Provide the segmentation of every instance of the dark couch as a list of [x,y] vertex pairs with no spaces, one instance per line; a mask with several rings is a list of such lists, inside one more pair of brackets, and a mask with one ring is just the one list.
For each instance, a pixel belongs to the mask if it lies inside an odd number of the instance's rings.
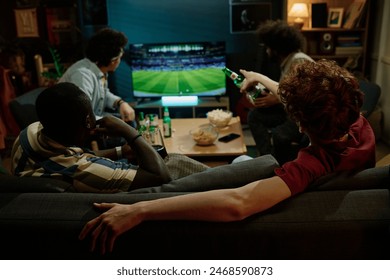
[[389,166],[368,169],[352,176],[339,174],[325,177],[311,186],[307,192],[287,200],[267,211],[238,222],[153,221],[144,223],[124,234],[117,241],[113,253],[102,256],[88,251],[88,241],[78,241],[78,235],[85,223],[99,214],[92,206],[92,202],[112,202],[127,203],[185,194],[184,192],[156,192],[159,188],[150,188],[147,193],[92,194],[68,192],[72,187],[65,182],[41,178],[18,178],[2,174],[0,193],[0,248],[1,259],[390,259],[390,225]]

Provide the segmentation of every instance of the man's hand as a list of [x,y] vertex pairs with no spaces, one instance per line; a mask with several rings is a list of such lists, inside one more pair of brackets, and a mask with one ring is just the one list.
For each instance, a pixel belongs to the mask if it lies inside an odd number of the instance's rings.
[[97,121],[96,122],[97,127],[96,127],[94,132],[100,134],[102,134],[108,136],[119,137],[123,137],[128,138],[125,136],[130,136],[128,137],[132,138],[138,135],[138,134],[137,130],[133,128],[119,118],[109,115],[102,118]]
[[253,101],[254,106],[257,108],[266,108],[279,104],[280,102],[279,98],[272,94],[266,93],[268,94],[262,95],[262,96],[257,98],[254,100]]
[[246,91],[253,88],[259,81],[259,74],[257,73],[256,72],[243,70],[241,68],[240,72],[244,75],[245,78],[241,85],[240,89],[241,93],[246,93]]
[[133,121],[135,118],[135,112],[133,108],[126,102],[122,102],[120,105],[119,110],[121,117],[123,121],[128,122]]
[[123,158],[125,158],[130,162],[131,162],[137,159],[135,151],[127,144],[126,144],[122,146],[122,154]]
[[95,203],[94,206],[100,210],[106,211],[86,224],[79,235],[79,239],[82,240],[90,236],[91,238],[90,251],[100,251],[101,255],[107,252],[112,252],[117,237],[139,224],[141,221],[132,209],[132,205],[128,205],[113,203]]
[[241,69],[240,72],[245,78],[243,82],[242,83],[240,90],[241,93],[247,93],[248,90],[252,88],[258,83],[260,83],[270,91],[275,97],[279,99],[278,93],[279,83],[262,74],[251,71],[248,71]]

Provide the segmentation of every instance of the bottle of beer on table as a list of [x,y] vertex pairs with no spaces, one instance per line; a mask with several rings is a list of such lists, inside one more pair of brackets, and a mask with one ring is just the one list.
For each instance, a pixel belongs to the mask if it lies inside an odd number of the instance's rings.
[[170,114],[169,116],[169,111],[167,107],[164,107],[163,122],[163,127],[164,137],[167,138],[168,138],[172,136],[171,121]]

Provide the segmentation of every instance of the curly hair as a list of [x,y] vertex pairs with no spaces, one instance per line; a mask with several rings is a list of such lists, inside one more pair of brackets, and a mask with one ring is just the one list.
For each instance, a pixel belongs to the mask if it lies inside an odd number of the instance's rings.
[[363,93],[359,88],[358,80],[347,70],[337,65],[336,62],[322,59],[316,62],[307,61],[303,63],[295,65],[280,84],[278,91],[282,101],[285,105],[286,113],[306,131],[313,140],[319,141],[337,139],[343,136],[348,130],[351,124],[355,122],[359,116],[363,100]]
[[89,40],[87,44],[85,53],[87,58],[94,62],[99,66],[108,66],[111,62],[112,58],[114,58],[118,56],[126,45],[128,40],[124,33],[108,28],[103,28],[93,35]]
[[304,38],[301,32],[296,27],[288,25],[287,23],[281,20],[267,20],[257,28],[256,32],[261,42],[274,51],[283,56],[288,56],[290,53],[299,51],[303,47]]

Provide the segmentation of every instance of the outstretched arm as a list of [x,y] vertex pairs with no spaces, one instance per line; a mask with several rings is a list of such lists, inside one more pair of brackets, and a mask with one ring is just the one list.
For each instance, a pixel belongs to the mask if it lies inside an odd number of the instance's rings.
[[252,87],[259,82],[267,88],[270,92],[276,96],[280,96],[278,94],[279,83],[262,74],[256,72],[243,70],[239,71],[244,75],[245,79],[241,87],[241,92],[245,93],[247,89]]
[[84,239],[90,235],[91,237],[91,251],[99,250],[103,254],[108,251],[112,252],[115,240],[118,236],[134,227],[144,221],[153,220],[187,220],[210,221],[236,221],[241,220],[249,216],[263,211],[286,199],[291,196],[291,192],[285,183],[277,176],[270,178],[253,182],[239,188],[233,189],[224,189],[160,199],[156,200],[139,202],[131,205],[127,205],[111,203],[94,204],[96,207],[106,212],[87,223],[80,234],[79,238]]

